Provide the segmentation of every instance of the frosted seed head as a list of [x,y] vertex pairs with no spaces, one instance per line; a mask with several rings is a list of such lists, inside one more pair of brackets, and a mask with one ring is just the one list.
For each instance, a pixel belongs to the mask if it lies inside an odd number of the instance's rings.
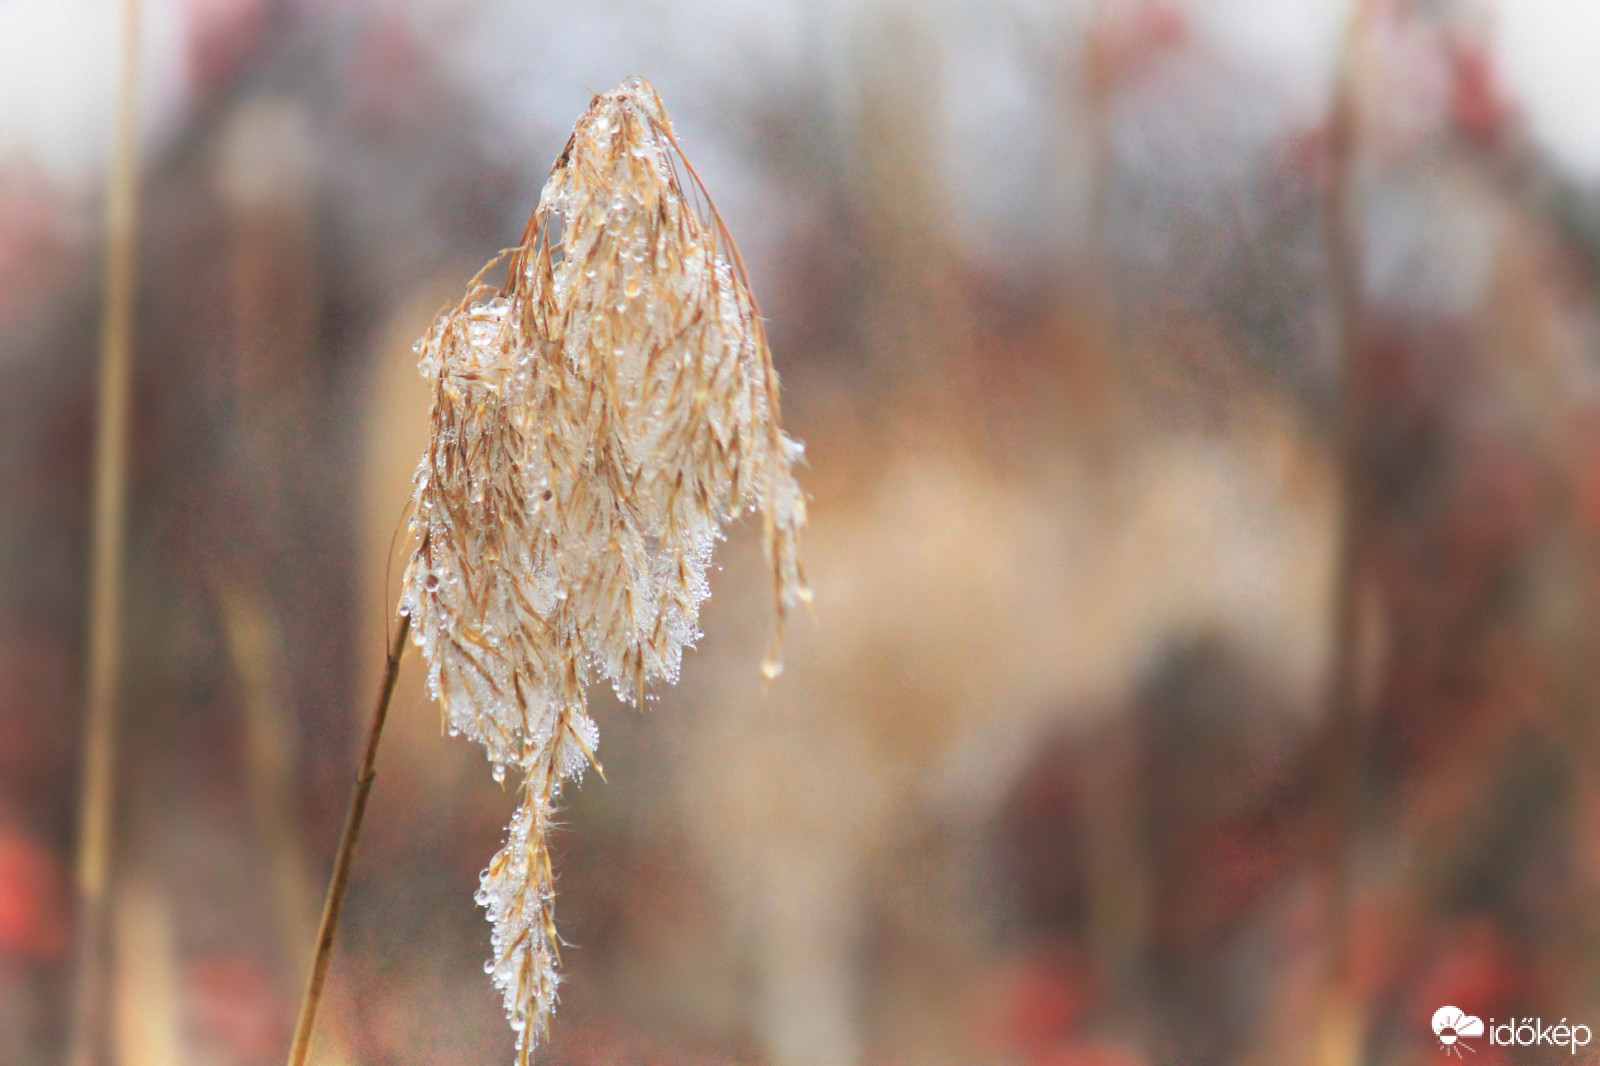
[[430,442],[415,475],[414,550],[401,597],[449,728],[482,743],[500,781],[511,767],[523,776],[522,801],[476,894],[491,919],[494,955],[489,968],[521,1043],[546,1028],[558,985],[547,831],[562,782],[595,761],[598,734],[585,708],[588,685],[603,681],[630,703],[677,678],[684,648],[695,643],[713,547],[733,515],[760,510],[775,590],[774,649],[761,668],[771,678],[782,668],[776,652],[787,610],[806,595],[797,559],[805,506],[791,467],[804,453],[780,428],[778,386],[758,309],[727,231],[685,159],[654,88],[638,78],[593,100],[551,173],[498,292],[475,283],[417,344],[418,367],[434,386]]

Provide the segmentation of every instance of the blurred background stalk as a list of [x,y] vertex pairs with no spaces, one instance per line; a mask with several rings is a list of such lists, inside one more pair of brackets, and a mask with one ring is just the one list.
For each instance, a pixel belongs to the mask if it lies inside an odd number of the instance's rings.
[[107,179],[100,367],[92,513],[87,683],[80,784],[76,922],[77,956],[74,997],[67,1052],[68,1066],[92,1066],[102,1060],[107,989],[105,932],[115,810],[117,717],[122,658],[123,580],[130,399],[136,277],[139,170],[140,0],[121,0],[121,44],[111,168]]
[[1338,55],[1328,120],[1323,233],[1339,370],[1335,423],[1339,474],[1337,555],[1327,688],[1319,847],[1326,898],[1324,974],[1314,1022],[1315,1066],[1353,1066],[1363,1060],[1364,1028],[1363,1006],[1354,984],[1353,871],[1362,816],[1367,740],[1361,696],[1361,614],[1371,475],[1367,467],[1367,398],[1369,390],[1362,290],[1362,257],[1359,231],[1360,129],[1360,75],[1369,0],[1354,0]]
[[148,869],[140,867],[118,876],[116,898],[112,906],[115,952],[111,1021],[111,1060],[118,1066],[179,1066],[183,1063],[177,937],[167,897]]
[[[295,987],[305,982],[307,948],[315,942],[319,906],[317,887],[306,862],[306,843],[296,815],[299,807],[295,768],[298,753],[281,677],[282,643],[277,626],[261,595],[221,578],[215,584],[227,642],[238,677],[245,716],[247,786],[251,809],[263,849],[281,948],[279,965]],[[344,1021],[343,996],[336,990],[326,993],[316,1061],[323,1066],[340,1066],[349,1061],[339,1034]]]

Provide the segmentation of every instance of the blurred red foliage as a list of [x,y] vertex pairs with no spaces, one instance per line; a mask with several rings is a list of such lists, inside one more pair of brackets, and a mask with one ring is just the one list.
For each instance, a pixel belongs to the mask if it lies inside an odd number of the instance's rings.
[[12,829],[0,828],[0,953],[30,959],[51,958],[61,953],[66,945],[68,928],[66,878],[60,862],[44,845]]

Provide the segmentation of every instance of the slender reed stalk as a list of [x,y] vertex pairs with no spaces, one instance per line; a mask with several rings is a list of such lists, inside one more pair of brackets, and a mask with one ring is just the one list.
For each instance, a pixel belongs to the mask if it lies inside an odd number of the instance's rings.
[[1371,507],[1362,447],[1366,415],[1366,377],[1356,194],[1358,151],[1358,83],[1361,42],[1368,4],[1357,0],[1346,30],[1330,114],[1324,238],[1341,361],[1337,433],[1341,501],[1326,711],[1327,728],[1318,850],[1328,897],[1325,963],[1317,1009],[1316,1066],[1348,1066],[1358,1060],[1363,1028],[1351,976],[1351,870],[1365,776],[1365,729],[1359,693],[1361,567]]
[[385,670],[368,735],[361,765],[356,778],[320,921],[315,952],[302,1001],[288,1061],[291,1066],[303,1066],[308,1053],[316,1016],[325,983],[337,927],[347,890],[360,828],[375,775],[375,760],[411,627],[411,617],[402,615],[388,652]]
[[[1100,966],[1121,991],[1120,1039],[1134,1047],[1144,1040],[1143,1027],[1137,1023],[1148,995],[1147,967],[1152,903],[1151,873],[1139,830],[1143,801],[1141,725],[1129,715],[1106,731],[1085,771],[1087,910],[1090,941]],[[1114,5],[1103,7],[1086,43],[1084,92],[1089,130],[1089,235],[1092,270],[1089,281],[1089,331],[1074,418],[1085,431],[1085,453],[1108,475],[1127,419],[1118,374],[1128,360],[1128,341],[1122,318],[1125,310],[1116,279],[1114,218],[1118,176],[1114,140],[1116,92],[1120,81],[1117,36],[1125,33]],[[1108,476],[1100,484],[1113,484]]]
[[105,952],[117,723],[116,691],[120,673],[123,569],[126,497],[126,452],[129,416],[138,185],[138,98],[141,0],[123,0],[120,70],[114,149],[107,184],[104,289],[93,500],[86,708],[76,864],[77,930],[75,985],[67,1048],[68,1066],[91,1066],[100,1056],[104,1025],[107,978]]

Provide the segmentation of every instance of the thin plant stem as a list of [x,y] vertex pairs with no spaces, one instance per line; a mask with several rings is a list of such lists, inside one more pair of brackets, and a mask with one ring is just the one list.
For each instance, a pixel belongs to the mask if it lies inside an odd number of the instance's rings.
[[315,952],[301,1005],[288,1061],[290,1066],[303,1066],[309,1049],[317,1011],[325,983],[338,923],[347,891],[360,827],[375,776],[376,755],[410,631],[410,616],[403,614],[388,651],[385,670],[368,735],[362,762],[356,778],[320,921]]
[[1363,1028],[1351,981],[1352,898],[1351,873],[1366,770],[1366,740],[1360,690],[1360,596],[1362,563],[1371,511],[1363,450],[1367,392],[1356,192],[1358,149],[1358,107],[1359,49],[1366,13],[1366,0],[1357,0],[1345,33],[1330,117],[1324,237],[1341,363],[1337,419],[1340,507],[1332,623],[1332,640],[1326,701],[1327,729],[1321,788],[1321,827],[1318,850],[1328,897],[1325,961],[1318,1007],[1317,1066],[1346,1066],[1358,1060]]
[[74,1001],[67,1042],[68,1066],[90,1066],[100,1058],[107,979],[105,954],[117,721],[117,686],[120,674],[126,495],[126,454],[129,417],[138,186],[138,106],[141,0],[123,0],[120,70],[113,156],[107,181],[104,286],[92,516],[86,703],[76,865],[77,923]]

